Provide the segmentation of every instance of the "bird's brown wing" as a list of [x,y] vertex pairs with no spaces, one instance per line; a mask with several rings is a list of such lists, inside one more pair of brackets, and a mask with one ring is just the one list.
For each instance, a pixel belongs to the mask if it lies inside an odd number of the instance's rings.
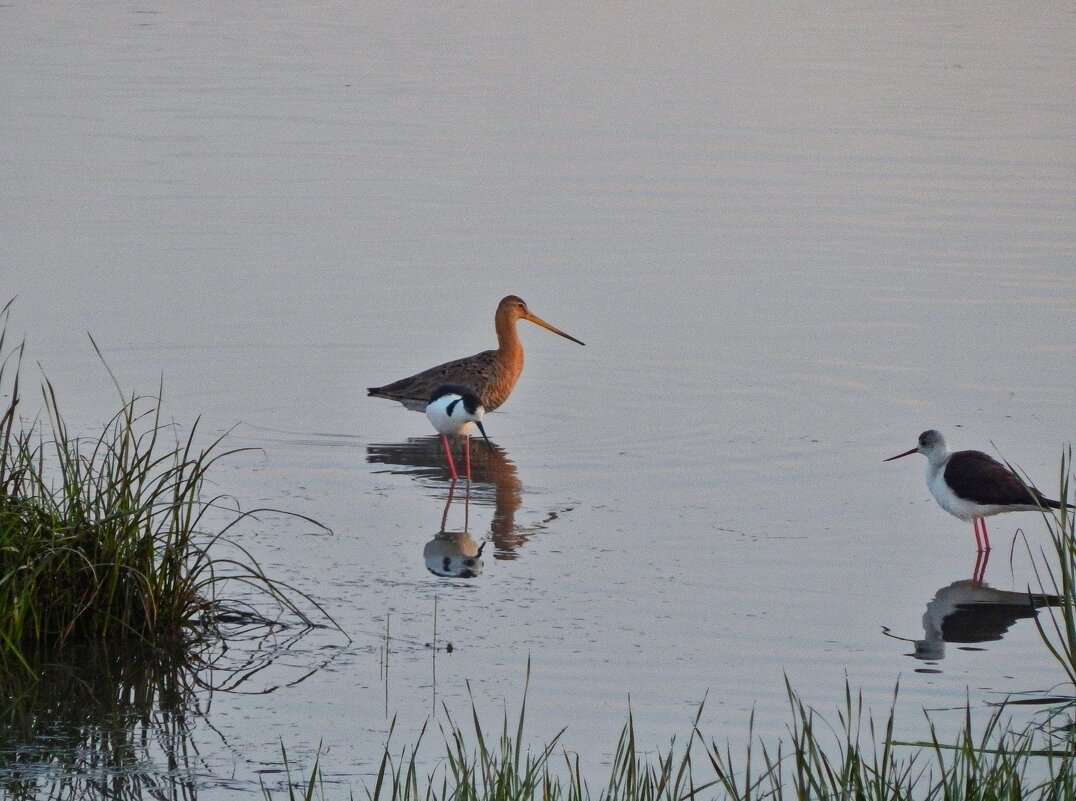
[[987,454],[979,451],[960,451],[952,454],[945,470],[945,481],[958,497],[981,504],[1016,505],[1052,505],[1050,501],[1035,490],[1028,488],[1010,469]]
[[368,388],[368,395],[399,401],[409,408],[421,410],[427,405],[435,389],[444,384],[457,384],[471,389],[482,399],[483,389],[494,381],[496,373],[495,351],[489,350],[468,357],[452,360],[383,386]]

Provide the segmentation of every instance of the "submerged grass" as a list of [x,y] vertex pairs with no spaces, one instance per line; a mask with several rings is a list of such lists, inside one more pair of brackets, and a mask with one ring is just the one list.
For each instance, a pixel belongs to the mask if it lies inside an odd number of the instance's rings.
[[[254,512],[239,512],[229,498],[203,496],[207,473],[217,461],[238,451],[222,449],[222,436],[201,448],[197,421],[184,438],[161,417],[160,397],[121,397],[121,408],[94,438],[72,437],[61,414],[56,392],[46,378],[41,387],[43,406],[28,422],[20,417],[23,345],[4,350],[9,304],[0,311],[0,397],[8,397],[0,422],[0,631],[0,663],[30,667],[23,653],[62,648],[70,642],[133,641],[159,648],[181,648],[193,641],[220,634],[222,625],[244,622],[268,624],[287,614],[310,626],[312,621],[299,604],[310,604],[328,618],[307,596],[266,576],[249,553],[226,538],[230,528]],[[230,510],[215,533],[207,533],[209,514]],[[231,557],[218,556],[217,547],[227,543]]]

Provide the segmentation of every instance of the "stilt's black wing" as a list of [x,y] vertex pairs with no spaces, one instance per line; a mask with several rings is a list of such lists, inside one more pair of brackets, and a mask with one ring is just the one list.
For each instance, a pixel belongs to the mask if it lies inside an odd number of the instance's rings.
[[1036,491],[1025,486],[1011,470],[987,454],[979,451],[968,450],[953,453],[946,466],[944,478],[955,494],[961,498],[980,504],[1047,506],[1055,506],[1056,502],[1046,498]]

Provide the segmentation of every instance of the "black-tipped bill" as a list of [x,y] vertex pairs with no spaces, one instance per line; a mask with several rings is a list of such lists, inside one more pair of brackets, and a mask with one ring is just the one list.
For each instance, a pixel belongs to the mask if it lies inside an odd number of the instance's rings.
[[476,425],[491,452],[496,452],[484,429],[483,423],[479,420],[474,420]]
[[559,329],[533,314],[528,311],[524,314],[523,318],[552,332],[576,343],[585,346],[585,343]]
[[889,458],[882,460],[886,462],[901,458],[918,452],[918,447],[909,450],[905,452]]

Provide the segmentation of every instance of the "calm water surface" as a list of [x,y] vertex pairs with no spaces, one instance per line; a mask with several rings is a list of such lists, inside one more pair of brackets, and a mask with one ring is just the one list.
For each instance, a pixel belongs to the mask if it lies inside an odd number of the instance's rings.
[[[900,679],[899,730],[924,736],[924,706],[955,727],[966,697],[976,706],[1060,681],[1029,620],[1002,611],[945,624],[945,611],[965,603],[975,558],[971,528],[939,511],[922,482],[923,460],[881,464],[933,426],[954,445],[999,452],[1053,491],[1062,449],[1076,433],[1076,17],[1071,8],[968,4],[782,10],[751,6],[667,8],[357,7],[329,2],[279,10],[256,4],[92,7],[35,1],[0,7],[0,275],[6,297],[18,295],[12,324],[58,390],[72,430],[93,431],[115,408],[115,393],[85,334],[91,331],[126,390],[153,392],[163,375],[168,415],[262,450],[229,460],[214,480],[249,507],[271,505],[314,516],[334,531],[272,516],[247,525],[240,537],[268,572],[314,595],[350,634],[312,633],[234,692],[196,692],[183,726],[192,764],[174,772],[153,748],[140,770],[212,799],[277,784],[280,745],[306,763],[321,740],[327,779],[359,789],[372,773],[394,716],[396,745],[413,742],[427,718],[467,720],[471,694],[490,725],[518,707],[530,658],[529,727],[536,743],[568,724],[564,742],[600,780],[630,706],[648,749],[685,735],[704,696],[703,732],[742,743],[751,710],[761,736],[785,733],[785,678],[824,713],[836,709],[846,680],[881,714]],[[447,476],[426,420],[363,389],[493,345],[492,310],[506,293],[523,295],[537,314],[588,343],[585,349],[521,323],[529,363],[511,401],[486,420],[497,454],[477,450],[472,498],[448,497]],[[989,586],[1018,592],[1035,579],[1026,553],[1008,548],[1019,526],[1035,548],[1045,542],[1042,521],[1031,515],[993,518]],[[428,571],[427,559],[473,555],[484,542],[478,576],[447,580]]]

